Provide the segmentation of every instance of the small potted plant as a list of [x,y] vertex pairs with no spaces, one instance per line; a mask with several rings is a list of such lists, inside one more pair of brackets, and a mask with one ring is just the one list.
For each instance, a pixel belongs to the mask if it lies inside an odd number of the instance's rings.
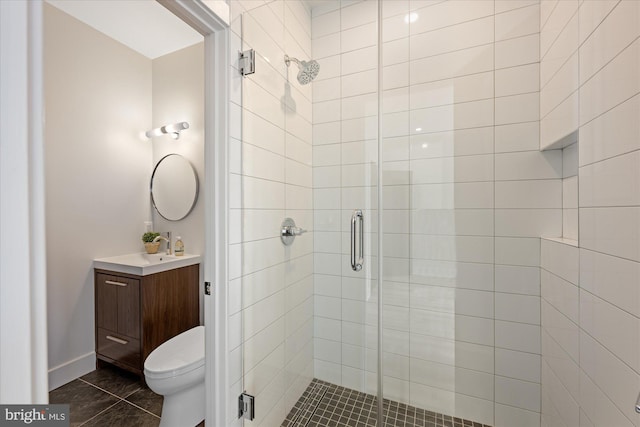
[[153,254],[157,253],[160,245],[160,241],[153,241],[161,234],[157,232],[147,232],[142,235],[142,240],[144,243],[147,254]]

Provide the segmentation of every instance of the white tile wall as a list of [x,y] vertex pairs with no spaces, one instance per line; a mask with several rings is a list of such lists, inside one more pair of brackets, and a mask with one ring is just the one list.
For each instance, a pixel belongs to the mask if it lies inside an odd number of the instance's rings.
[[495,153],[507,152],[528,151],[537,149],[539,145],[540,131],[538,122],[530,122],[528,123],[520,123],[497,126],[494,128],[495,134]]
[[495,177],[497,181],[508,180],[554,179],[560,179],[562,176],[562,158],[560,150],[553,150],[542,152],[533,151],[496,154],[495,158],[496,166]]
[[538,33],[534,34],[501,41],[496,41],[495,46],[495,65],[498,69],[539,62],[539,38]]
[[[558,236],[562,234],[562,152],[539,153],[539,3],[475,1],[443,2],[400,1],[383,3],[383,71],[384,234],[386,279],[383,284],[385,327],[385,396],[495,425],[508,425],[518,417],[534,426],[539,417],[540,363],[540,234]],[[312,19],[312,52],[329,71],[313,85],[314,194],[316,239],[315,250],[315,374],[321,378],[364,390],[375,389],[375,323],[377,282],[364,279],[373,275],[372,270],[356,276],[347,266],[350,207],[376,207],[376,95],[375,2],[364,1],[318,12]],[[411,10],[418,14],[418,20],[408,26],[403,17]],[[504,397],[496,404],[497,386]]]
[[[636,39],[632,44],[617,55],[596,74],[582,85],[580,91],[580,124],[585,124],[599,115],[625,101],[640,91],[640,82],[638,82],[638,55],[640,55],[640,40]],[[607,91],[600,90],[605,84],[608,89]]]
[[541,54],[540,73],[540,79],[541,85],[540,98],[541,135],[540,144],[541,149],[546,149],[578,129],[578,99],[577,92],[579,84],[579,58],[578,54],[579,38],[579,17],[577,0],[568,0],[559,3],[552,10],[546,22],[541,22],[541,33],[540,50]]
[[583,84],[604,66],[629,46],[639,35],[638,28],[639,4],[634,1],[624,1],[615,7],[601,24],[597,26],[582,45],[580,51],[580,83]]
[[542,372],[542,425],[582,425],[579,421],[579,406],[576,400],[572,397],[559,379],[544,361],[543,363]]
[[595,163],[580,168],[580,207],[627,206],[640,205],[640,150],[631,153]]
[[536,354],[540,354],[540,327],[537,325],[531,325],[513,322],[503,321],[495,321],[496,347],[512,350]]
[[[640,247],[638,243],[640,238],[640,227],[638,227],[638,220],[640,213],[640,207],[634,206],[628,207],[580,208],[580,238],[582,247],[640,262]],[[599,236],[607,236],[606,238]]]
[[[640,217],[638,213],[639,202],[636,189],[638,164],[638,95],[640,79],[636,73],[640,27],[637,1],[559,2],[544,9],[548,11],[549,32],[542,28],[542,38],[549,47],[541,69],[550,87],[554,70],[561,69],[561,53],[579,57],[578,88],[580,117],[578,143],[564,149],[563,185],[564,235],[573,241],[542,241],[542,367],[542,425],[608,425],[625,426],[638,425],[638,418],[632,407],[640,386],[638,297],[637,292],[639,257],[637,246]],[[565,83],[575,88],[573,78]],[[571,32],[571,37],[563,36],[562,32]]]
[[[366,324],[375,321],[375,305],[366,302],[375,291],[375,282],[346,277],[343,241],[348,238],[350,207],[366,207],[372,203],[376,204],[372,187],[377,179],[376,169],[370,162],[377,160],[377,97],[375,93],[377,89],[377,53],[375,33],[376,7],[371,1],[346,5],[312,19],[312,42],[314,57],[318,58],[321,65],[319,80],[313,83],[314,99],[313,135],[314,203],[314,228],[319,231],[316,237],[314,271],[315,377],[357,389],[375,391],[375,350],[375,328]],[[390,319],[397,319],[389,326],[403,329],[402,313],[389,313]],[[398,370],[395,376],[402,376],[402,361],[398,358]],[[372,258],[366,257],[367,270],[371,268]],[[372,211],[364,210],[367,220]],[[324,26],[324,30],[316,30],[315,26]],[[323,76],[325,65],[329,74]],[[397,125],[402,126],[401,116]],[[400,106],[397,111],[407,110]]]
[[[628,100],[605,112],[580,128],[580,149],[579,164],[582,166],[640,149],[640,124],[635,118],[640,110],[640,96],[636,95]],[[608,140],[607,144],[602,144],[601,139],[606,136]]]
[[[233,7],[234,23],[243,15],[244,48],[254,48],[257,52],[259,72],[242,80],[242,107],[234,124],[242,129],[233,131],[242,141],[230,159],[232,169],[236,175],[232,177],[230,191],[238,200],[233,204],[234,244],[230,254],[231,276],[236,278],[233,282],[233,305],[230,336],[240,338],[231,342],[230,366],[235,366],[232,389],[243,388],[257,397],[257,417],[251,424],[268,426],[280,424],[314,375],[313,232],[297,239],[295,247],[285,248],[280,241],[278,233],[280,222],[287,216],[294,217],[302,228],[313,229],[313,162],[321,163],[331,153],[312,153],[312,137],[323,138],[328,143],[340,141],[331,135],[331,127],[320,129],[312,136],[313,112],[310,89],[286,78],[292,74],[279,59],[286,53],[304,60],[311,55],[311,14],[302,2],[276,1],[267,3],[244,2]],[[327,123],[341,118],[324,114]],[[229,410],[230,417],[234,418],[235,411]]]
[[[389,280],[382,283],[385,303],[385,396],[495,425],[637,425],[630,406],[631,390],[640,385],[638,269],[640,258],[637,174],[639,130],[638,15],[636,2],[526,1],[384,2],[385,115],[383,119],[385,185],[385,266]],[[375,391],[375,326],[377,281],[359,278],[345,267],[350,207],[375,207],[377,52],[373,35],[376,17],[375,2],[328,2],[310,14],[299,3],[278,1],[257,8],[245,21],[245,41],[266,58],[282,57],[284,50],[320,60],[322,70],[312,89],[291,84],[297,114],[279,112],[280,93],[288,73],[283,64],[260,62],[269,72],[247,81],[245,94],[253,98],[244,104],[241,155],[245,160],[231,180],[242,195],[243,234],[236,233],[234,252],[245,258],[231,273],[241,278],[245,337],[247,379],[261,390],[265,426],[285,415],[310,375],[363,390]],[[253,227],[258,215],[270,222],[293,207],[317,234],[291,252],[278,253],[278,238]],[[580,146],[564,149],[566,158],[579,159],[579,173],[557,150],[537,152],[577,128],[580,108]],[[579,240],[581,248],[537,238],[563,236]],[[365,277],[374,276],[375,248],[372,244]],[[420,19],[407,27],[403,17],[411,9]],[[271,365],[270,374],[256,369]]]
[[[565,25],[561,32],[545,54],[541,59],[541,77],[540,81],[541,87],[545,87],[558,72],[559,70],[564,69],[563,65],[569,60],[573,60],[574,54],[578,48],[579,18],[578,14],[574,14]],[[572,81],[567,81],[570,90],[572,82]],[[575,85],[574,89],[578,89]],[[566,92],[566,88],[562,91]]]
[[583,371],[581,371],[580,384],[580,391],[581,395],[580,402],[580,408],[588,418],[593,425],[607,425],[609,424],[619,426],[632,426],[635,424],[622,413],[610,399],[592,379]]
[[[494,16],[477,19],[443,28],[436,31],[431,31],[415,35],[410,38],[410,59],[415,60],[426,57],[433,56],[462,49],[488,44],[493,42],[494,38]],[[406,25],[403,21],[401,24]]]
[[578,230],[579,226],[578,211],[578,143],[573,143],[563,149],[563,178],[562,182],[563,190],[563,237],[578,242]]

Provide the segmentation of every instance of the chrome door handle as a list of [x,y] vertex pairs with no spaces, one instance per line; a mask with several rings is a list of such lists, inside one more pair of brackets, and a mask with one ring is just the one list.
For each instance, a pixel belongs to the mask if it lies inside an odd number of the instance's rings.
[[[363,228],[363,214],[362,210],[354,210],[351,220],[351,266],[354,271],[360,271],[362,268],[364,260],[363,257],[364,237]],[[356,256],[356,222],[359,222],[359,251],[358,256]]]
[[640,413],[640,394],[639,394],[637,399],[635,407],[635,411],[638,413]]

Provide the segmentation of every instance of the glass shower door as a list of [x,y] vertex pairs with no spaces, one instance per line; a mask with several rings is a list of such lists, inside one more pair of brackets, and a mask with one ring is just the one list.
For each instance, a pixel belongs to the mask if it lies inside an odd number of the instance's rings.
[[[560,190],[558,152],[539,152],[539,5],[477,0],[433,2],[382,2],[383,112],[382,116],[383,248],[383,301],[384,397],[418,409],[403,409],[426,421],[437,417],[446,420],[453,416],[491,425],[510,423],[503,420],[518,420],[519,425],[539,425],[540,413],[540,236],[561,234],[561,201],[551,189]],[[529,194],[540,194],[536,200]]]
[[382,55],[383,59],[382,174],[384,199],[383,262],[384,397],[400,403],[397,410],[388,412],[388,421],[404,417],[425,422],[456,416],[493,425],[494,421],[494,167],[494,9],[493,2],[438,3],[406,2],[403,7],[383,2]]
[[[311,414],[327,424],[337,414],[335,408],[322,412],[305,410],[306,404],[296,404],[305,391],[321,398],[348,400],[357,391],[368,406],[367,416],[375,418],[377,412],[372,395],[377,395],[377,293],[377,205],[378,195],[377,88],[376,47],[371,45],[364,62],[352,63],[346,59],[354,47],[336,45],[334,50],[316,58],[311,55],[311,14],[302,3],[285,1],[260,4],[232,2],[242,17],[241,50],[255,49],[255,73],[241,79],[241,106],[242,134],[234,140],[237,166],[233,177],[240,189],[232,216],[237,228],[233,247],[241,259],[231,286],[241,293],[232,328],[242,337],[235,341],[236,355],[241,354],[241,376],[234,389],[255,397],[255,420],[244,419],[244,424],[279,425],[286,419],[302,426]],[[281,240],[283,220],[292,219],[298,228],[307,230],[291,239]],[[307,79],[313,59],[318,61],[319,72],[311,84]],[[360,265],[353,270],[351,247],[355,236],[354,264]]]
[[[236,120],[242,121],[242,132],[232,138],[232,256],[240,262],[232,268],[233,313],[231,322],[234,357],[232,406],[242,391],[255,397],[255,420],[246,423],[277,425],[283,420],[304,422],[306,404],[295,406],[303,392],[333,402],[329,410],[312,413],[327,424],[347,415],[344,403],[354,396],[361,420],[380,417],[378,422],[459,417],[491,425],[506,419],[539,422],[541,371],[540,235],[557,235],[562,226],[561,202],[555,190],[561,188],[558,152],[539,152],[540,52],[537,3],[484,1],[364,1],[319,1],[312,12],[298,1],[230,2],[242,24],[236,51],[255,50],[256,73],[233,80],[238,91]],[[283,221],[288,218],[305,230],[287,246],[281,239]],[[377,408],[377,394],[389,400],[382,414]],[[541,198],[522,198],[530,191]],[[314,79],[313,60],[320,66]]]
[[[343,116],[339,108],[330,111],[337,114],[318,119],[319,110],[312,95],[312,85],[331,84],[336,78],[329,59],[318,58],[320,70],[313,84],[305,77],[312,77],[311,15],[300,2],[271,2],[266,4],[231,2],[241,20],[239,51],[255,50],[255,73],[241,78],[241,97],[238,108],[242,123],[242,133],[232,140],[232,171],[238,193],[235,197],[232,221],[234,259],[240,259],[230,286],[239,297],[232,323],[234,355],[240,374],[230,397],[230,408],[237,392],[255,397],[254,419],[244,418],[240,424],[279,425],[286,419],[304,422],[304,406],[299,412],[293,407],[306,390],[323,396],[334,392],[332,384],[376,393],[376,316],[374,299],[377,291],[373,266],[376,261],[375,234],[377,150],[375,117],[354,111]],[[352,270],[350,264],[351,217],[355,209],[361,209],[363,221],[356,224],[358,249],[363,256],[360,271]],[[295,222],[295,238],[281,239],[285,220]],[[330,100],[340,105],[339,97]]]
[[[313,84],[313,113],[314,273],[314,343],[315,377],[325,382],[327,402],[336,402],[321,413],[321,423],[332,424],[334,415],[341,421],[348,418],[366,423],[377,418],[378,411],[375,397],[378,393],[378,206],[378,79],[377,66],[378,52],[375,40],[377,1],[359,2],[327,2],[324,9],[314,10],[313,26],[314,58],[321,66],[320,72]],[[341,28],[357,28],[375,37],[350,37],[336,33]]]

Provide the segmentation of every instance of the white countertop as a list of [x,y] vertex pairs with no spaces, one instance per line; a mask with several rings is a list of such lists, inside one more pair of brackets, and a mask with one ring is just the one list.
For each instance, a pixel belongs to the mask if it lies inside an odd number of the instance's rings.
[[142,276],[149,275],[169,270],[201,263],[201,255],[185,254],[182,256],[168,255],[159,253],[155,254],[139,253],[129,254],[104,258],[94,259],[93,264],[94,268]]

